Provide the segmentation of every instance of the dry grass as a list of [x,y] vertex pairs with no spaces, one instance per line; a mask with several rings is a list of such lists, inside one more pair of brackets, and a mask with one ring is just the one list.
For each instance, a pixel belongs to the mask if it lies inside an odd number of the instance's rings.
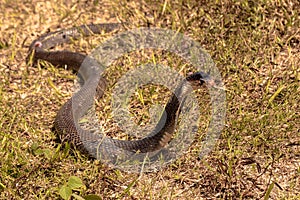
[[[66,1],[46,2],[35,1],[31,2],[1,0],[0,27],[1,32],[0,41],[0,135],[1,139],[0,148],[0,199],[59,199],[58,189],[72,176],[76,176],[83,180],[86,187],[77,193],[83,196],[87,194],[96,194],[105,199],[263,199],[300,199],[300,89],[299,85],[300,77],[300,4],[297,0],[221,1],[159,1],[125,2],[95,1],[91,3]],[[210,53],[221,73],[227,89],[227,111],[226,126],[214,150],[202,160],[197,160],[201,139],[201,134],[185,155],[168,167],[156,173],[132,174],[112,169],[101,163],[84,157],[79,153],[72,154],[55,142],[55,135],[50,131],[57,110],[72,94],[73,73],[60,69],[56,69],[47,64],[32,67],[26,64],[27,47],[37,36],[48,31],[88,23],[115,22],[120,20],[129,22],[130,27],[155,26],[179,30],[197,41]],[[134,60],[129,55],[123,60],[116,63],[107,74],[111,87],[124,71],[142,63],[149,62],[153,59],[152,53],[145,51]],[[143,98],[148,99],[148,104],[141,108],[135,105],[141,102],[135,97],[132,103],[133,113],[147,122],[147,114],[140,114],[148,109],[151,103],[165,99],[146,91]],[[78,51],[88,52],[107,36],[102,36],[97,41],[93,37],[65,47]],[[185,63],[159,51],[154,59],[180,70]],[[109,111],[110,98],[108,94],[101,105],[102,115],[108,129],[111,122]],[[207,118],[199,133],[205,130]],[[183,74],[191,69],[184,68]],[[207,112],[203,118],[209,116]]]

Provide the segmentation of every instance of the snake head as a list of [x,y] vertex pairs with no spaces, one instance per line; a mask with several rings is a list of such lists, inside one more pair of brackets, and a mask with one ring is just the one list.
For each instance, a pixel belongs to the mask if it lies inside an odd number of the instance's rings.
[[212,79],[212,75],[211,77],[210,74],[202,72],[197,72],[203,77],[201,78],[200,79],[200,84],[205,83],[206,83],[207,87],[223,90],[225,90],[225,88],[222,82],[220,81],[216,81],[213,77]]
[[199,88],[199,86],[204,84],[205,83],[207,87],[221,89],[225,90],[223,89],[225,88],[218,86],[218,85],[214,78],[208,73],[202,72],[197,72],[192,74],[188,76],[187,76],[186,80],[192,85],[194,89],[197,88]]
[[195,72],[197,73],[193,73],[186,77],[186,79],[191,85],[195,87],[199,87],[201,85],[205,83],[207,83],[212,80],[209,74],[204,72]]

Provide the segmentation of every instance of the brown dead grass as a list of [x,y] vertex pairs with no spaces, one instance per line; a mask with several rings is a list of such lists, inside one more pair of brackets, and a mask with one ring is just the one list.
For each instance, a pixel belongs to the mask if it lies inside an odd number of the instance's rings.
[[[87,194],[96,194],[105,199],[268,199],[300,199],[300,128],[299,123],[300,38],[300,6],[297,0],[271,1],[167,1],[115,2],[105,1],[83,2],[59,1],[53,2],[0,1],[1,34],[0,39],[0,133],[1,139],[0,154],[1,158],[0,199],[59,199],[58,191],[71,175],[82,179],[87,188],[78,192],[83,196]],[[201,135],[206,125],[199,132],[199,136],[185,156],[157,173],[132,174],[112,169],[100,162],[83,157],[80,153],[70,154],[67,149],[59,148],[51,129],[55,114],[60,107],[72,94],[72,81],[75,76],[70,72],[60,69],[56,69],[46,63],[43,67],[27,65],[25,61],[29,43],[43,33],[54,30],[89,23],[112,22],[125,21],[132,27],[152,26],[164,27],[182,32],[196,40],[211,54],[221,73],[227,89],[227,113],[226,126],[214,150],[202,160],[197,159],[202,139]],[[142,52],[143,59],[130,59],[130,54],[107,73],[111,85],[126,70],[153,58],[151,53]],[[97,43],[106,37],[88,38],[87,43],[82,40],[74,44],[64,47],[76,51],[89,52]],[[184,63],[157,52],[157,60],[179,69]],[[106,127],[110,129],[109,94],[103,100],[102,119],[106,121]],[[150,104],[139,110],[133,110],[141,119]],[[145,97],[152,101],[150,94],[145,94]],[[133,102],[139,102],[137,97]],[[190,69],[186,68],[185,73]]]

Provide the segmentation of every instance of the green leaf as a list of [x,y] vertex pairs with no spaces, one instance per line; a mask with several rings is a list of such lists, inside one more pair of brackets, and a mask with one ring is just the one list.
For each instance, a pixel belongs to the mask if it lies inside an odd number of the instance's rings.
[[84,198],[76,194],[72,194],[73,197],[78,200],[86,200]]
[[48,149],[41,149],[39,148],[34,151],[34,152],[36,155],[40,155],[44,154],[44,155],[47,159],[51,159],[53,153],[50,149],[46,148]]
[[4,190],[6,187],[5,185],[0,182],[0,191]]
[[87,195],[83,198],[86,200],[102,200],[102,198],[97,195],[93,194],[89,195]]
[[44,149],[43,152],[44,150],[44,154],[46,158],[50,160],[53,154],[53,152],[49,149]]
[[275,182],[272,182],[269,186],[269,187],[265,195],[264,200],[268,200],[271,192],[274,186]]
[[72,195],[72,191],[71,188],[65,185],[64,185],[60,188],[59,192],[60,196],[64,199],[66,200],[70,199],[71,195]]
[[78,189],[85,186],[82,182],[83,181],[79,178],[75,176],[71,176],[68,181],[67,185],[72,189]]
[[37,155],[40,155],[44,153],[43,149],[37,149],[33,152]]
[[30,147],[33,152],[34,152],[39,148],[39,144],[35,142],[30,146],[32,147]]

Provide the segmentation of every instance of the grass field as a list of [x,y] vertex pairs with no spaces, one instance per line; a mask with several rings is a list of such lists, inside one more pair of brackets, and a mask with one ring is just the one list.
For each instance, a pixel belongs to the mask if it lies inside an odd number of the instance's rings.
[[[94,193],[103,199],[300,199],[300,39],[300,3],[296,0],[266,0],[248,1],[244,0],[182,1],[110,1],[58,1],[53,2],[31,1],[8,1],[0,0],[0,7],[0,104],[0,199],[61,199],[62,190],[68,188],[72,189],[72,199],[78,199]],[[25,61],[30,43],[40,35],[49,31],[91,23],[119,22],[124,20],[129,24],[127,29],[146,26],[167,28],[183,33],[200,43],[212,57],[222,76],[226,89],[227,106],[225,127],[214,149],[204,158],[199,161],[198,156],[203,138],[209,119],[209,109],[205,109],[210,98],[198,91],[200,106],[203,112],[197,137],[190,148],[181,158],[159,172],[134,174],[114,169],[96,160],[92,160],[73,150],[58,144],[55,135],[51,130],[56,113],[72,94],[74,73],[63,69],[58,69],[43,61],[32,67]],[[109,84],[109,88],[103,99],[98,104],[100,120],[108,133],[118,135],[118,129],[114,123],[110,113],[110,95],[114,84],[125,72],[141,64],[154,61],[168,65],[185,75],[194,68],[174,55],[160,51],[145,50],[126,55],[112,65],[106,74]],[[153,103],[165,103],[170,95],[163,87],[150,86],[138,91],[131,101],[131,112],[137,123],[144,124],[149,122],[149,109]],[[98,44],[111,35],[107,34],[78,40],[59,48],[88,53]]]

